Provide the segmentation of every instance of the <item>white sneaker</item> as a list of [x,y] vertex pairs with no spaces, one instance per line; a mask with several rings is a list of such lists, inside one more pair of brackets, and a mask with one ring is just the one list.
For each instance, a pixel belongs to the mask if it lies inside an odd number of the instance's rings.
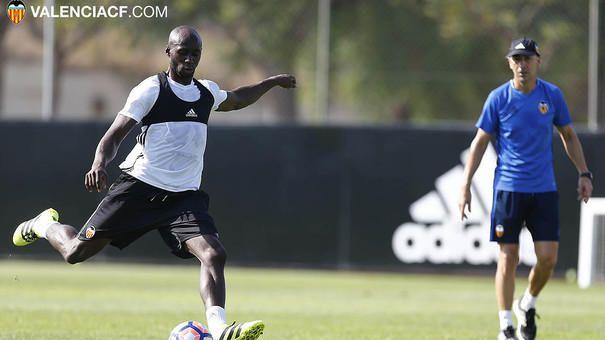
[[535,308],[531,308],[527,311],[523,310],[520,306],[520,300],[515,300],[513,303],[513,311],[517,319],[518,324],[517,334],[520,340],[535,340],[537,332],[537,327],[535,321],[535,317],[537,316]]

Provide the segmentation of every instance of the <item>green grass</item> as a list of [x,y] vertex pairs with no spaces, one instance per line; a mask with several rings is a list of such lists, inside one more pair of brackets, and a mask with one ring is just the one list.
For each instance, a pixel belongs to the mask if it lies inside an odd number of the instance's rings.
[[[262,318],[268,325],[262,339],[269,340],[324,339],[328,340],[383,339],[495,339],[498,323],[491,277],[435,276],[318,271],[228,268],[227,273],[228,296],[227,309],[229,319],[243,321]],[[198,267],[194,265],[154,265],[89,263],[73,266],[61,263],[0,261],[0,339],[166,339],[172,327],[184,320],[196,319],[205,324],[205,319],[198,293]],[[601,284],[587,290],[580,290],[573,284],[553,279],[539,300],[539,335],[541,339],[603,339],[605,334],[605,286]],[[527,283],[519,280],[517,296]]]

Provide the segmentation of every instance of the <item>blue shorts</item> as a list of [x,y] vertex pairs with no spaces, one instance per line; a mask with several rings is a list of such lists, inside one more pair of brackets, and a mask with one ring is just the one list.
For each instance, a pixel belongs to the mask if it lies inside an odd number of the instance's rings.
[[521,230],[525,225],[531,234],[533,241],[559,241],[560,228],[559,223],[559,207],[558,192],[527,193],[503,191],[497,190],[494,196],[491,218],[491,223],[490,240],[500,243],[509,243],[518,244]]

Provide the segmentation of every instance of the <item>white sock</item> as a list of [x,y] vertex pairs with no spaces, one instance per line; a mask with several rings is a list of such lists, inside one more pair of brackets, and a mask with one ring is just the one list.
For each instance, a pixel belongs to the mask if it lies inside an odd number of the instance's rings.
[[227,323],[226,320],[226,313],[223,307],[217,306],[211,306],[206,309],[206,318],[207,316],[208,327],[213,338],[218,339],[220,336]]
[[524,294],[519,303],[522,310],[527,311],[532,308],[535,308],[535,305],[537,300],[537,296],[533,296],[530,294],[528,289],[527,288]]
[[55,221],[50,221],[46,222],[39,222],[34,224],[33,229],[36,234],[38,237],[46,239],[47,237],[47,232],[50,226],[54,224],[59,224],[59,222]]
[[510,326],[513,326],[512,311],[510,310],[501,310],[497,313],[499,314],[500,326],[500,330],[504,330]]

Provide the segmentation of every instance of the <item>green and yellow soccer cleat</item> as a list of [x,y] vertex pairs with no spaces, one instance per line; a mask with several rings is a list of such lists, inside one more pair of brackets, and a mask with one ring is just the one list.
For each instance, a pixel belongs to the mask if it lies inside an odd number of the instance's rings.
[[35,217],[27,221],[21,223],[16,229],[13,235],[13,243],[17,246],[25,246],[30,244],[36,241],[41,235],[36,234],[35,229],[44,226],[53,222],[58,222],[59,218],[59,215],[57,211],[51,208],[45,210]]
[[254,340],[258,339],[263,332],[265,325],[261,320],[255,320],[257,321],[246,322],[242,324],[234,323],[224,329],[220,336],[217,340]]

